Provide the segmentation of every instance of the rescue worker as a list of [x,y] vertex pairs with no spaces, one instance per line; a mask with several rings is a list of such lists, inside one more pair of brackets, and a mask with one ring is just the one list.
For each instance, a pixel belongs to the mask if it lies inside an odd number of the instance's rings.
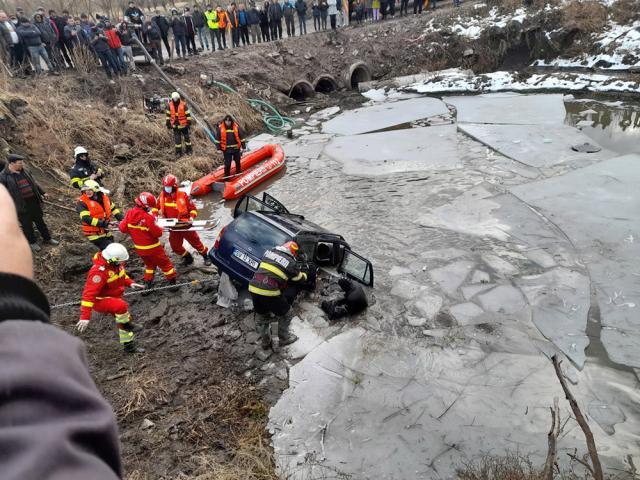
[[367,297],[362,287],[349,279],[342,278],[337,282],[343,293],[342,297],[321,302],[321,308],[328,316],[329,320],[335,320],[350,315],[355,315],[365,310],[368,305]]
[[[165,218],[174,218],[181,222],[189,223],[196,217],[198,213],[195,206],[189,196],[183,191],[179,190],[178,186],[179,182],[176,176],[169,174],[162,179],[163,189],[158,200],[158,209],[161,216]],[[197,231],[182,231],[171,229],[169,235],[169,243],[173,252],[183,258],[183,265],[190,265],[194,261],[192,255],[184,248],[183,244],[185,240],[203,257],[205,265],[212,265],[207,255],[208,249],[203,245]]]
[[162,228],[157,225],[154,216],[149,212],[157,207],[156,199],[151,193],[143,192],[135,199],[136,206],[127,212],[119,227],[121,232],[129,234],[133,241],[136,251],[146,266],[143,280],[147,288],[151,287],[153,281],[156,268],[160,269],[170,284],[175,284],[177,274],[172,264],[159,240],[163,232]]
[[295,282],[307,280],[307,274],[301,271],[296,259],[299,247],[297,243],[291,240],[282,245],[266,251],[263,256],[257,270],[249,284],[248,290],[251,294],[255,311],[258,317],[256,322],[261,336],[262,349],[267,349],[272,345],[272,339],[269,330],[269,315],[274,314],[278,321],[278,334],[280,347],[297,341],[297,337],[289,332],[289,325],[291,320],[287,314],[291,307],[284,294],[288,281]]
[[124,263],[129,259],[129,255],[125,247],[118,243],[112,243],[100,252],[96,253],[93,259],[93,265],[89,271],[82,295],[80,317],[76,327],[79,332],[84,332],[88,326],[92,311],[113,314],[118,328],[120,343],[128,353],[143,353],[144,349],[136,345],[134,339],[134,332],[138,332],[142,327],[132,323],[127,302],[121,298],[124,293],[126,287],[145,288],[140,284],[134,283],[125,270]]
[[224,163],[224,170],[225,182],[231,174],[231,162],[235,161],[235,175],[241,173],[241,151],[246,149],[246,143],[242,132],[237,124],[230,115],[226,115],[221,123],[217,126],[214,141],[219,151],[223,151]]
[[77,146],[74,150],[74,156],[75,162],[69,173],[71,181],[71,186],[80,189],[83,183],[87,180],[95,180],[100,183],[104,175],[102,168],[98,167],[90,161],[88,152],[83,146]]
[[176,157],[179,158],[183,153],[183,138],[184,140],[184,153],[189,156],[192,152],[192,146],[189,134],[189,130],[192,120],[191,114],[187,105],[178,92],[173,92],[166,111],[166,125],[169,130],[173,129],[175,146]]
[[82,223],[83,234],[101,251],[114,241],[112,233],[108,229],[113,217],[120,222],[124,217],[120,209],[111,201],[107,195],[108,191],[104,189],[94,180],[88,179],[80,187],[82,194],[78,199],[76,207],[76,211],[79,215]]

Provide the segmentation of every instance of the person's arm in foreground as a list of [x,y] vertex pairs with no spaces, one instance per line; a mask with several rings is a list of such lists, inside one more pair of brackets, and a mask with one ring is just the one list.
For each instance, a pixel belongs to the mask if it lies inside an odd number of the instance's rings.
[[111,407],[99,393],[88,372],[84,347],[80,341],[48,323],[49,307],[46,297],[33,281],[32,262],[30,249],[19,227],[13,202],[5,188],[0,185],[0,273],[0,466],[2,480],[86,480],[112,480],[121,478],[121,466],[116,421]]

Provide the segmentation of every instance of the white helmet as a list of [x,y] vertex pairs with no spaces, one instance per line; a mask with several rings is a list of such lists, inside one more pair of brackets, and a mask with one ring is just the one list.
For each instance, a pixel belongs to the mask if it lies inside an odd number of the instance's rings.
[[172,100],[177,101],[181,98],[180,94],[176,91],[174,91],[171,95]]
[[85,148],[81,146],[77,146],[74,150],[74,158],[76,158],[81,154],[88,154],[88,152]]
[[123,262],[129,260],[129,255],[127,250],[122,244],[118,243],[111,243],[102,251],[102,255],[104,259],[111,263]]

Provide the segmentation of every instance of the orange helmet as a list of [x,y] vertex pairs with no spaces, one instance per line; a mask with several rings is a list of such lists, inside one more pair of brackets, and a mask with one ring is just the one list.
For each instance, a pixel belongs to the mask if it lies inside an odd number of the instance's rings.
[[154,195],[148,192],[142,192],[136,197],[135,202],[139,207],[152,209],[157,207],[157,203],[156,199]]
[[297,256],[299,248],[298,244],[294,241],[288,241],[281,246],[288,250],[289,250],[294,257]]
[[178,187],[178,180],[176,176],[172,174],[167,174],[169,175],[164,176],[162,180],[162,182],[163,186],[172,187]]

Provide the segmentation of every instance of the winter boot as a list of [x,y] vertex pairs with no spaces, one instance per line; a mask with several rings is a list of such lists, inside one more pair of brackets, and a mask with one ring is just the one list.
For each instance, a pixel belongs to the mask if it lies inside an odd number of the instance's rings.
[[143,330],[144,328],[144,326],[136,323],[129,322],[127,325],[127,330],[132,332],[137,333]]
[[134,354],[137,353],[144,353],[145,349],[141,347],[137,346],[137,344],[133,341],[129,342],[124,345],[124,350],[125,352]]
[[266,350],[270,349],[272,344],[270,331],[270,327],[268,323],[259,323],[258,326],[258,330],[260,334],[261,341],[261,345],[262,349]]
[[151,294],[153,292],[149,291],[147,291],[153,288],[153,280],[148,280],[150,281],[145,281],[143,282],[144,286],[144,290],[146,290],[141,293],[142,296],[147,296]]
[[282,347],[293,343],[298,340],[297,336],[289,332],[289,326],[291,322],[291,318],[287,317],[284,318],[280,317],[278,324],[278,334],[279,346]]
[[184,266],[188,266],[192,264],[193,264],[194,260],[192,255],[188,252],[187,252],[183,255],[182,264]]
[[207,253],[203,254],[202,255],[204,261],[204,265],[207,266],[211,266],[212,263],[210,259],[207,254]]
[[173,285],[173,287],[168,289],[171,292],[175,292],[179,291],[179,287],[176,284],[177,282],[175,278],[168,280],[169,285]]

